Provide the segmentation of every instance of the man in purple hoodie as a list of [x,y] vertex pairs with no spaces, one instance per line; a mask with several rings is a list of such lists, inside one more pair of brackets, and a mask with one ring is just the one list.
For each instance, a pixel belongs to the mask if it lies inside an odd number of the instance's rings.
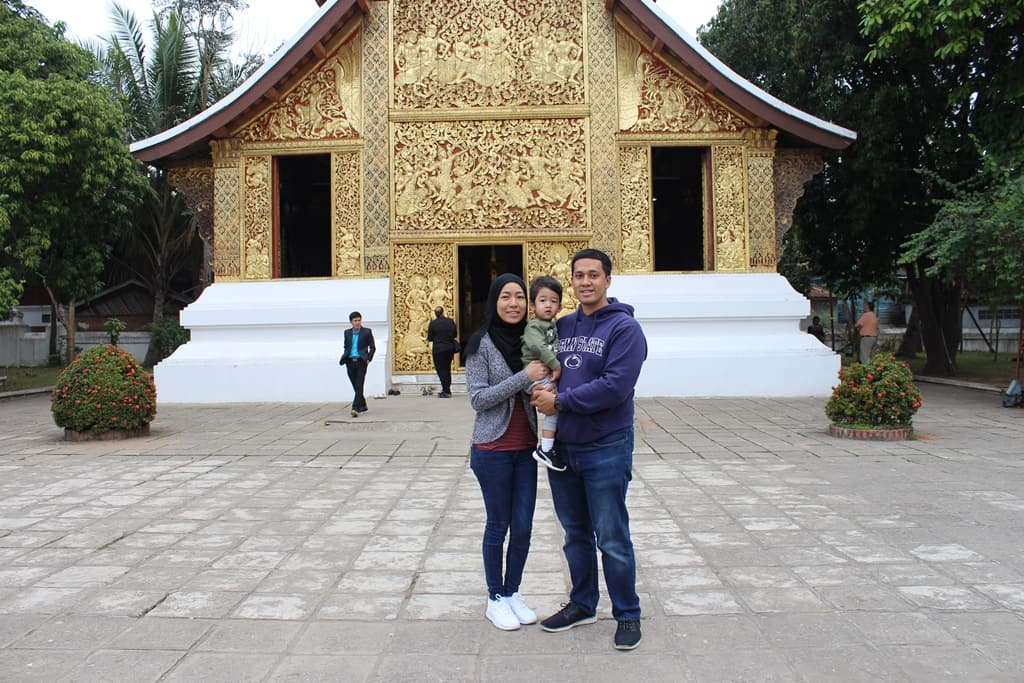
[[580,305],[575,314],[563,316],[558,322],[559,352],[562,374],[556,390],[535,390],[532,403],[544,414],[559,412],[559,428],[554,448],[568,468],[562,472],[548,471],[555,511],[565,531],[564,550],[572,582],[569,600],[559,611],[541,622],[543,630],[557,632],[596,622],[596,608],[599,599],[597,549],[601,551],[605,581],[617,627],[614,639],[615,649],[630,650],[638,646],[641,639],[639,598],[636,592],[636,563],[629,528],[626,495],[631,476],[634,435],[634,388],[647,353],[646,339],[631,307],[607,296],[612,267],[609,255],[593,248],[579,251],[572,259],[572,286]]

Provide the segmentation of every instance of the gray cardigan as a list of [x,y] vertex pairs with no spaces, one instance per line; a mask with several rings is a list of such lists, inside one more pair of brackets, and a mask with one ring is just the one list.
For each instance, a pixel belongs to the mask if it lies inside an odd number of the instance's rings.
[[483,335],[477,352],[465,361],[465,376],[471,405],[476,412],[472,440],[473,444],[489,443],[501,437],[508,428],[514,406],[513,400],[523,401],[531,428],[536,435],[536,410],[529,405],[529,396],[523,393],[531,384],[525,370],[513,373],[488,335]]

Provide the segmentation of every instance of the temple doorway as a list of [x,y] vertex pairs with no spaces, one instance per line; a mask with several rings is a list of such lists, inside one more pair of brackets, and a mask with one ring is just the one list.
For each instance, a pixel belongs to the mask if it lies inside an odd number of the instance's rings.
[[457,294],[459,303],[457,322],[460,340],[465,343],[481,324],[486,314],[486,306],[490,285],[497,276],[504,273],[513,273],[523,277],[523,246],[519,244],[498,244],[496,245],[459,245],[458,250],[458,273]]
[[284,278],[331,277],[331,220],[330,155],[297,155],[275,157],[277,220],[275,224],[276,259],[274,265],[274,276]]
[[653,250],[655,271],[705,271],[704,181],[705,149],[688,147],[652,147],[651,152],[653,212]]

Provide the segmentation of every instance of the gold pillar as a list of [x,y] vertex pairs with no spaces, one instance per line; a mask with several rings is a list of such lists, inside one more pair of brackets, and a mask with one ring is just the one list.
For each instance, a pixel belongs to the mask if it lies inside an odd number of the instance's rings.
[[748,248],[746,182],[746,168],[744,147],[739,145],[715,145],[711,147],[712,169],[715,271],[744,272],[748,270]]
[[241,142],[235,138],[210,141],[214,180],[214,260],[213,267],[215,279],[240,279],[241,227]]
[[242,277],[246,279],[270,279],[272,275],[272,217],[271,172],[272,156],[245,156],[244,165],[243,235],[242,233],[243,267]]
[[747,153],[747,187],[749,214],[749,268],[753,271],[775,271],[777,260],[775,232],[776,228],[775,199],[773,171],[775,146],[777,131],[768,129],[754,129],[746,131]]

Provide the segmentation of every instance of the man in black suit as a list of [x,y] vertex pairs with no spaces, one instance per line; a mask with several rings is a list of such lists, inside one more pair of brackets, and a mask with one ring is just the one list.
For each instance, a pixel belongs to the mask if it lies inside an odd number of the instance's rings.
[[351,408],[351,417],[357,417],[368,410],[364,394],[364,383],[368,365],[372,360],[376,350],[372,330],[366,327],[362,327],[362,317],[358,311],[354,311],[348,316],[352,327],[344,332],[344,351],[340,362],[346,366],[348,375],[355,393]]
[[435,312],[435,319],[429,324],[427,332],[427,340],[432,343],[432,353],[434,365],[440,381],[442,389],[438,396],[440,398],[451,398],[451,366],[454,355],[459,349],[456,341],[457,329],[455,322],[451,319],[444,316],[444,311],[443,307],[436,307]]

